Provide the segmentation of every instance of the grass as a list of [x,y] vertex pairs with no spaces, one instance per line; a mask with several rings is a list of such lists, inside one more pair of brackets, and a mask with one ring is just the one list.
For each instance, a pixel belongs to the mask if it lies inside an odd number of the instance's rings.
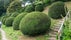
[[[70,16],[67,20],[66,22],[65,20],[63,31],[61,38],[61,40],[71,40],[71,18]],[[70,13],[70,15],[71,15],[71,14]]]
[[0,33],[0,40],[1,40],[1,31]]
[[23,34],[19,31],[12,30],[14,29],[11,27],[6,27],[4,24],[2,27],[6,33],[8,39],[11,40],[19,40],[18,37],[20,35],[21,35]]
[[64,24],[63,35],[62,33],[61,40],[71,40],[71,23],[68,21],[71,21],[71,20],[69,20],[65,23],[67,24]]
[[[6,33],[8,39],[11,40],[19,40],[19,36],[23,35],[22,36],[24,35],[20,32],[22,31],[17,30],[19,31],[12,30],[14,29],[11,27],[6,27],[4,24],[2,27]],[[48,39],[48,35],[46,33],[45,35],[41,36],[43,35],[36,37],[32,37],[33,38],[36,40],[47,40]],[[31,40],[29,39],[30,37],[28,38],[27,36],[27,39]],[[23,37],[23,39],[24,39],[24,38]]]

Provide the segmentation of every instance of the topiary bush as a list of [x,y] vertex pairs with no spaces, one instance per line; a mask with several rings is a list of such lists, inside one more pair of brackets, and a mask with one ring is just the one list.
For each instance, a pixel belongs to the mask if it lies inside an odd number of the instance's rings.
[[53,3],[49,9],[48,14],[51,18],[55,19],[59,19],[66,16],[65,8],[66,9],[64,2],[62,2],[58,1],[58,2]]
[[51,21],[49,17],[45,14],[40,12],[33,12],[28,14],[24,17],[23,17],[20,23],[20,28],[21,32],[25,35],[34,36],[38,35],[43,34],[47,31],[47,33],[50,28]]
[[9,26],[13,26],[12,25],[14,18],[15,17],[10,17],[6,19],[5,24],[7,27]]
[[15,17],[20,14],[17,12],[15,12],[11,14],[11,17]]
[[35,6],[33,5],[28,5],[28,7],[27,5],[24,11],[25,12],[29,12],[27,13],[34,11],[35,11]]
[[14,20],[13,25],[13,29],[15,30],[19,30],[19,25],[22,18],[23,17],[28,13],[22,13],[18,15]]
[[1,19],[2,22],[5,26],[5,22],[6,18],[4,15]]
[[53,2],[50,0],[43,0],[43,2],[45,6],[45,7],[51,4]]
[[44,4],[42,3],[38,3],[37,5],[36,3],[35,10],[36,11],[40,11],[40,12],[44,10]]
[[5,23],[6,19],[10,16],[5,15],[1,18],[2,23],[5,25]]
[[22,7],[21,6],[21,2],[18,0],[16,0],[11,3],[10,4],[10,5],[7,9],[7,13],[19,12]]

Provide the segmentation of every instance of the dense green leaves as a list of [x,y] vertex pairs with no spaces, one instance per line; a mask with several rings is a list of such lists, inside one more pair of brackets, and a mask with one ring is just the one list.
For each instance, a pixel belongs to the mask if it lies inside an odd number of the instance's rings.
[[28,13],[22,13],[18,15],[14,20],[13,25],[13,29],[15,30],[19,30],[19,26],[21,19]]
[[71,40],[71,27],[70,23],[71,25],[70,20],[66,20],[68,21],[65,21],[63,28],[63,32],[61,38],[61,40]]
[[30,5],[26,6],[26,7],[24,11],[25,12],[30,12],[35,11],[35,6],[33,5]]
[[65,9],[66,8],[64,3],[59,1],[54,3],[53,3],[49,9],[49,12],[48,13],[51,18],[55,19],[59,19],[66,16]]
[[10,17],[6,19],[5,24],[7,27],[9,26],[13,26],[12,25],[14,18],[15,17]]
[[33,36],[42,34],[46,32],[47,30],[47,33],[50,28],[51,21],[49,17],[45,14],[40,12],[33,12],[28,14],[24,17],[23,17],[20,23],[20,28],[21,32],[25,35],[28,35]]
[[41,13],[44,9],[44,4],[40,3],[35,6],[35,11],[40,11]]
[[10,4],[10,5],[7,9],[7,13],[19,12],[21,11],[19,10],[23,7],[21,7],[21,2],[18,0],[16,0],[11,3]]
[[0,0],[0,16],[5,12],[4,5],[4,1],[2,0]]

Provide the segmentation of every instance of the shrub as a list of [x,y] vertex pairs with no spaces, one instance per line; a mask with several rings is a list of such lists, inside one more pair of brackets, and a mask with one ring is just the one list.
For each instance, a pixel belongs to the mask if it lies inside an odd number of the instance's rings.
[[28,14],[24,17],[23,17],[20,23],[20,29],[24,35],[34,36],[42,34],[46,32],[47,30],[47,33],[50,28],[50,24],[51,24],[50,18],[45,14],[40,12],[33,12]]
[[2,23],[5,25],[5,22],[8,17],[9,16],[5,15],[1,18]]
[[42,3],[38,3],[35,7],[35,11],[40,11],[40,12],[44,10],[44,4]]
[[11,14],[11,17],[15,17],[20,14],[17,12],[15,12]]
[[4,25],[5,23],[6,17],[4,15],[1,20]]
[[43,2],[47,4],[50,3],[50,0],[43,0]]
[[64,2],[71,1],[71,0],[54,0],[57,1],[63,1]]
[[12,26],[12,25],[14,18],[15,17],[10,17],[6,19],[5,24],[7,26]]
[[65,9],[65,4],[62,2],[58,1],[58,2],[53,3],[49,9],[48,15],[52,18],[55,19],[59,19],[66,16]]
[[18,0],[16,0],[11,3],[10,4],[10,5],[7,9],[7,13],[19,12],[22,7],[21,6],[21,2]]
[[23,14],[19,14],[14,20],[13,25],[13,29],[15,30],[19,30],[19,25],[22,18],[23,17],[28,13],[21,13]]
[[35,6],[33,5],[30,5],[26,6],[26,7],[24,11],[25,12],[30,12],[35,11]]

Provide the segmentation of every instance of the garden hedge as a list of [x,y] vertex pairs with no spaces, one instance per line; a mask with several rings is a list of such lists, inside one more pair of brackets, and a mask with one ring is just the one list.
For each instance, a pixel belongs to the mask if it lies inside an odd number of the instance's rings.
[[27,13],[34,11],[35,11],[35,6],[33,5],[28,5],[28,7],[27,5],[24,11],[25,12],[29,12]]
[[10,4],[8,8],[7,9],[7,13],[19,12],[20,11],[22,7],[21,6],[21,2],[18,0],[16,0],[11,3]]
[[15,12],[11,14],[11,17],[15,17],[21,13]]
[[1,19],[2,23],[5,25],[6,16],[3,16]]
[[8,26],[12,26],[12,22],[13,24],[14,17],[8,17],[5,22],[5,24],[8,28]]
[[19,26],[21,19],[28,13],[22,13],[18,15],[14,20],[13,25],[13,29],[15,30],[19,30]]
[[47,33],[50,28],[51,21],[49,17],[45,14],[40,12],[33,12],[28,14],[24,17],[23,17],[21,21],[19,27],[20,25],[20,28],[21,32],[25,35],[34,36],[38,35],[43,34],[47,31]]
[[54,19],[59,19],[66,16],[66,11],[65,10],[66,8],[64,2],[61,2],[60,1],[53,3],[50,7],[48,13],[49,16]]

